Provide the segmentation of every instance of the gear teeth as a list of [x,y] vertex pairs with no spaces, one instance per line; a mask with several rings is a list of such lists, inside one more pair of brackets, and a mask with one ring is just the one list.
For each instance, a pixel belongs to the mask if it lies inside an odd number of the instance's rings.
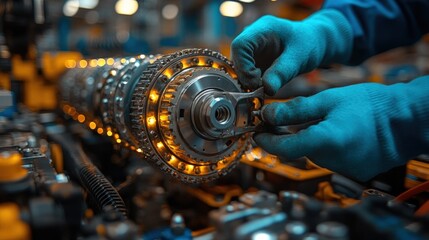
[[[225,75],[230,79],[234,78],[232,62],[219,53],[206,49],[193,49],[186,49],[167,55],[141,55],[134,58],[136,61],[124,58],[118,59],[111,65],[106,65],[97,73],[99,77],[92,86],[87,85],[88,76],[94,74],[94,69],[77,69],[67,73],[60,85],[64,107],[73,108],[73,118],[77,118],[77,114],[84,113],[87,119],[85,123],[92,121],[96,123],[97,131],[101,126],[105,135],[111,136],[117,143],[137,151],[143,158],[162,171],[182,181],[190,183],[199,183],[212,181],[232,170],[239,160],[239,155],[244,143],[240,139],[239,145],[234,145],[231,149],[220,154],[221,158],[227,158],[229,162],[221,166],[210,161],[217,161],[216,157],[211,157],[208,161],[196,152],[191,152],[177,130],[177,120],[179,101],[183,94],[184,87],[197,71],[209,71]],[[88,104],[82,93],[78,90],[82,88],[87,91],[95,100]],[[154,89],[158,99],[153,101],[151,93]],[[150,125],[150,116],[155,118],[155,125]],[[137,63],[143,63],[140,68],[136,71]],[[132,73],[136,73],[130,80]],[[173,161],[173,157],[178,158]]]
[[[191,71],[190,70],[188,74],[177,77],[168,87],[169,88],[171,87],[178,96],[182,91],[183,83],[187,82],[191,77],[195,75],[196,72],[203,71],[210,71],[219,73],[221,75],[225,74],[225,70],[206,67],[203,67]],[[184,145],[179,139],[180,138],[174,137],[174,145],[178,146],[180,150],[178,153],[179,156],[185,156],[190,159],[200,164],[207,164],[207,160],[199,155],[197,154],[192,154],[191,152],[185,151],[187,150]],[[218,157],[227,158],[231,157],[232,152],[227,152],[218,155]],[[175,101],[179,101],[179,99],[173,98],[169,98],[169,102],[174,106],[177,105]],[[173,113],[174,115],[173,111],[176,111],[177,108],[172,107],[168,108],[168,111],[170,118]],[[176,136],[173,125],[172,125],[167,128],[171,131],[171,135]],[[175,124],[174,122],[171,124]]]

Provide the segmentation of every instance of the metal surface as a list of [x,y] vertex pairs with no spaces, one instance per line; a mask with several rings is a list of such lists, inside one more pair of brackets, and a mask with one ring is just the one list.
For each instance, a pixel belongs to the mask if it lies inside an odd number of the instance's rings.
[[[64,112],[101,134],[113,137],[115,142],[140,153],[143,158],[149,160],[165,172],[185,182],[196,183],[210,181],[228,173],[237,163],[245,149],[249,138],[247,133],[256,130],[255,117],[252,113],[259,108],[253,101],[261,101],[263,94],[262,89],[249,93],[243,92],[238,83],[231,62],[219,53],[204,49],[187,49],[169,55],[159,56],[140,56],[132,58],[111,60],[109,64],[71,69],[63,78],[61,84],[61,101]],[[88,60],[89,66],[95,60]]]

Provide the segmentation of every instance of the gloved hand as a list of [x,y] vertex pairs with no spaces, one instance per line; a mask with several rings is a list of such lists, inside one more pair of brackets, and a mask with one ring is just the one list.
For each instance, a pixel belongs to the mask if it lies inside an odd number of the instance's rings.
[[303,21],[296,22],[271,16],[264,16],[245,29],[240,35],[235,38],[231,45],[232,57],[240,83],[246,88],[251,89],[255,89],[263,85],[266,93],[273,96],[278,89],[298,74],[310,71],[321,65],[326,65],[332,63],[345,63],[350,57],[353,43],[351,26],[346,19],[339,11],[331,9],[327,9],[317,12]]
[[367,180],[379,173],[402,164],[416,155],[429,152],[429,76],[416,79],[410,83],[387,86],[373,83],[359,84],[341,88],[330,89],[310,97],[299,97],[285,103],[274,103],[264,106],[262,110],[262,117],[267,124],[275,126],[282,126],[306,123],[316,120],[320,121],[294,134],[282,135],[276,135],[269,133],[261,133],[253,135],[255,142],[269,153],[281,156],[291,160],[299,157],[306,156],[317,164],[337,172],[359,180]]

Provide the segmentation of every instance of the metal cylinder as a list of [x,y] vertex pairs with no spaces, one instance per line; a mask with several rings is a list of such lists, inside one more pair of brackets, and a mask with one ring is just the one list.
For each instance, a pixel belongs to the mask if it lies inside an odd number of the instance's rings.
[[141,55],[136,57],[104,60],[89,60],[75,68],[68,71],[63,77],[60,84],[61,107],[65,113],[100,134],[113,138],[114,142],[137,152],[145,159],[150,161],[163,171],[185,182],[197,183],[210,181],[228,173],[237,163],[245,148],[249,138],[248,134],[233,134],[235,129],[245,127],[252,121],[250,111],[253,105],[248,99],[238,101],[226,93],[242,93],[243,91],[237,81],[237,76],[230,61],[219,53],[205,49],[186,49],[172,54],[152,56]]

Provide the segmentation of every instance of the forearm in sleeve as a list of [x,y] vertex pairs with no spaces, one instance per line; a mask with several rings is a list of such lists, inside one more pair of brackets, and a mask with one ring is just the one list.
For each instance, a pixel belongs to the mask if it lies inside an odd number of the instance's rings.
[[330,0],[326,0],[323,6],[324,9],[335,9],[341,12],[347,18],[353,29],[353,52],[347,64],[353,65],[358,64],[370,57],[377,54],[394,48],[413,44],[421,38],[424,34],[429,32],[429,0]]

